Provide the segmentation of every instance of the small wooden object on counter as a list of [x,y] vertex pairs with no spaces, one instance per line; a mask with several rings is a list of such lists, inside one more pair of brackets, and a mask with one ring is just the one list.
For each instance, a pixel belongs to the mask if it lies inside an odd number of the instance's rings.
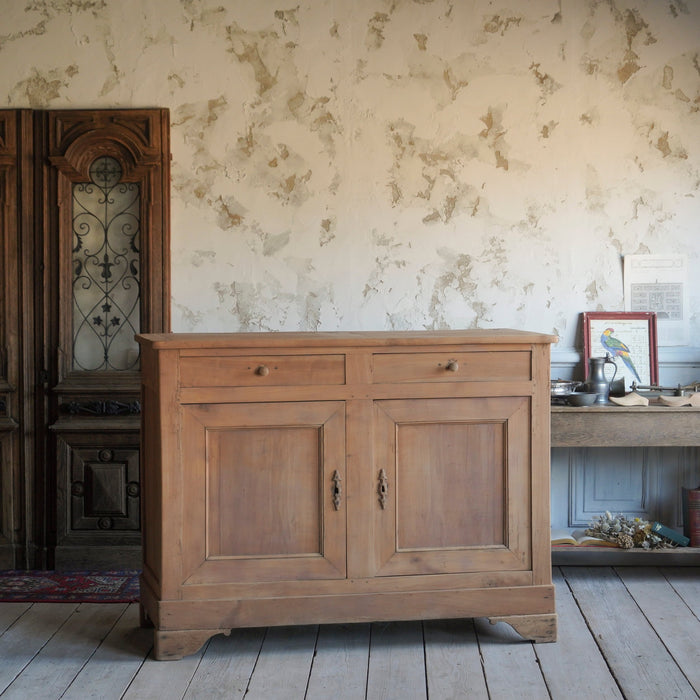
[[141,585],[142,618],[155,626],[155,657],[166,660],[193,653],[210,637],[237,627],[387,620],[481,617],[508,622],[527,639],[553,642],[557,634],[551,570],[549,488],[550,444],[549,352],[554,336],[510,330],[481,331],[342,333],[165,334],[140,336],[143,381],[142,482],[144,564]]

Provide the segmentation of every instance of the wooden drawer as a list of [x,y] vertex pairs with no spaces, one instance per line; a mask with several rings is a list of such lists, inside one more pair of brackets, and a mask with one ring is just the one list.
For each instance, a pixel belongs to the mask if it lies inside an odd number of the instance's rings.
[[531,379],[531,353],[527,351],[495,352],[491,351],[473,352],[452,352],[448,351],[437,353],[397,353],[377,354],[373,355],[373,383],[476,381],[527,381]]
[[345,355],[266,355],[244,356],[194,356],[182,358],[180,366],[180,386],[186,388],[192,387],[275,386],[340,385],[345,383]]

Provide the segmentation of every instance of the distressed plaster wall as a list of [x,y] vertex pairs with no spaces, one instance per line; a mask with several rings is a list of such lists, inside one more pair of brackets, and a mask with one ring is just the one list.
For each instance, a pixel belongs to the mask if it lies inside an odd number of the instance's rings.
[[[513,327],[558,333],[560,353],[576,347],[580,311],[623,309],[622,255],[637,253],[683,253],[697,270],[700,245],[700,1],[689,0],[292,0],[0,0],[0,99],[8,107],[59,108],[164,106],[172,111],[172,287],[173,331],[378,329]],[[700,347],[700,276],[691,274],[691,346]]]

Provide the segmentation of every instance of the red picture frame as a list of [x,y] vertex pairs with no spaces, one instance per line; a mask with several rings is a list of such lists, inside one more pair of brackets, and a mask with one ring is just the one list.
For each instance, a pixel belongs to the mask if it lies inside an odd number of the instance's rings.
[[658,386],[657,316],[655,312],[583,312],[583,323],[584,374],[587,380],[589,371],[589,358],[610,355],[617,365],[616,379],[625,376],[625,389],[635,386]]

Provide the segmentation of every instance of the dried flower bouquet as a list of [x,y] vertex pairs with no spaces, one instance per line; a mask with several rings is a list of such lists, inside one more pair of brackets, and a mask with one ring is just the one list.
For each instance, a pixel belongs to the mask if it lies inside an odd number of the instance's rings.
[[594,517],[586,531],[586,535],[599,538],[616,544],[623,549],[642,548],[647,550],[674,547],[673,543],[652,531],[652,526],[650,522],[637,517],[629,518],[622,514],[614,515],[607,511],[602,515]]

